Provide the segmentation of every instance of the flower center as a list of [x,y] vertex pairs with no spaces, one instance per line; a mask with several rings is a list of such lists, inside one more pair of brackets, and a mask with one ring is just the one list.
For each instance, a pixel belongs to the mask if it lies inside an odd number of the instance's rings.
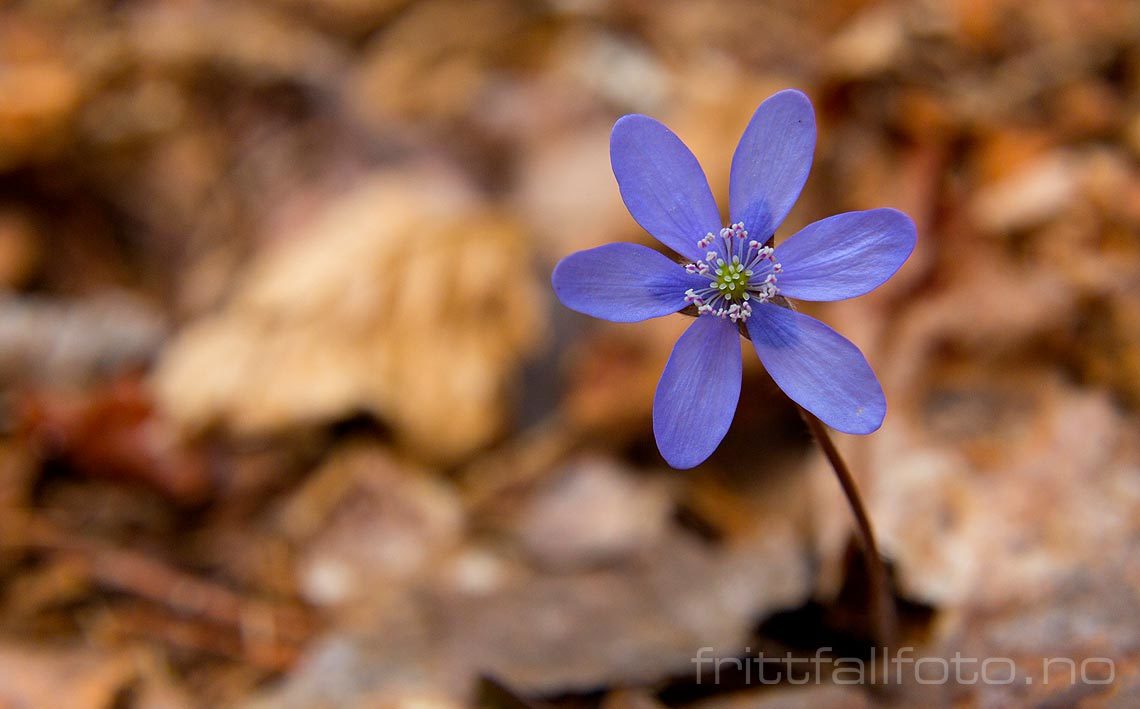
[[724,228],[716,235],[710,233],[697,242],[698,248],[707,249],[706,259],[685,265],[687,272],[708,277],[709,283],[707,287],[689,289],[685,294],[685,303],[697,306],[698,315],[708,314],[738,322],[748,319],[752,312],[751,303],[768,301],[777,295],[777,276],[782,270],[781,264],[775,261],[774,250],[755,240],[750,240],[742,222]]
[[717,267],[715,271],[716,277],[713,283],[724,295],[726,299],[731,300],[735,297],[742,297],[745,293],[745,286],[752,274],[746,271],[744,266],[735,256],[734,261]]

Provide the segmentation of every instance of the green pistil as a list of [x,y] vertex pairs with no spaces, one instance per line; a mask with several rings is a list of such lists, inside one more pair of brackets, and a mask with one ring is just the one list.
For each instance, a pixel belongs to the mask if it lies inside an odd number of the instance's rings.
[[745,293],[751,272],[745,271],[744,265],[740,263],[738,258],[734,257],[733,262],[720,265],[715,270],[716,279],[714,285],[724,296],[728,300],[732,300],[736,297],[740,297]]

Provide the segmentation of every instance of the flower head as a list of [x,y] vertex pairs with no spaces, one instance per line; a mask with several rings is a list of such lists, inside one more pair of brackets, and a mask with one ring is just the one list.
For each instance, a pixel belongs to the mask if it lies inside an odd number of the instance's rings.
[[681,264],[648,247],[627,243],[610,244],[569,255],[553,270],[553,287],[561,302],[573,310],[614,322],[634,322],[694,307],[698,316],[675,345],[658,385],[653,406],[654,432],[661,454],[675,468],[690,468],[706,460],[727,433],[739,399],[742,363],[738,327],[743,326],[768,373],[792,400],[838,431],[868,434],[880,428],[887,406],[878,380],[858,348],[822,322],[789,308],[786,298],[829,302],[862,295],[879,286],[897,271],[913,251],[917,233],[911,219],[894,208],[842,213],[809,225],[774,248],[767,245],[800,194],[810,170],[816,137],[814,114],[809,99],[799,91],[785,89],[759,105],[734,152],[730,174],[730,225],[724,227],[705,175],[687,147],[664,124],[643,115],[625,115],[614,124],[610,148],[612,167],[629,214],[648,232],[683,258]]

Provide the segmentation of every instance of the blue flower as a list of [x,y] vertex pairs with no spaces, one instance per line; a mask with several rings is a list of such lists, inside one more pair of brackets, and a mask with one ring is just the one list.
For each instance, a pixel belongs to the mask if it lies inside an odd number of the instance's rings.
[[896,210],[885,208],[839,214],[811,224],[773,249],[766,245],[799,196],[811,167],[816,135],[814,113],[809,99],[799,91],[784,89],[759,105],[736,148],[731,164],[729,193],[731,225],[725,228],[705,176],[695,157],[673,132],[658,121],[642,115],[624,115],[613,127],[610,149],[612,167],[627,209],[640,226],[682,257],[681,264],[653,249],[630,243],[614,243],[572,254],[557,264],[551,281],[561,303],[576,311],[614,322],[636,322],[694,307],[698,316],[675,345],[658,385],[653,404],[653,429],[661,454],[674,468],[692,468],[708,458],[726,435],[739,400],[742,365],[738,326],[743,325],[763,365],[780,388],[795,402],[838,431],[864,435],[880,428],[886,412],[886,400],[877,378],[859,349],[824,323],[789,308],[786,298],[830,302],[866,294],[892,277],[913,251],[917,234],[911,218]]

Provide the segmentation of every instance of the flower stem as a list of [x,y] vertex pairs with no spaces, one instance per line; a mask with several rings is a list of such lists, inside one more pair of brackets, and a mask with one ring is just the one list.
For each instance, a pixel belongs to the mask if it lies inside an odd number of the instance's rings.
[[862,546],[871,595],[871,612],[876,639],[885,648],[894,647],[897,636],[897,620],[895,604],[885,563],[880,555],[871,523],[853,475],[834,444],[826,427],[818,418],[801,407],[797,406],[803,419],[816,439],[839,481],[855,519],[860,542]]

